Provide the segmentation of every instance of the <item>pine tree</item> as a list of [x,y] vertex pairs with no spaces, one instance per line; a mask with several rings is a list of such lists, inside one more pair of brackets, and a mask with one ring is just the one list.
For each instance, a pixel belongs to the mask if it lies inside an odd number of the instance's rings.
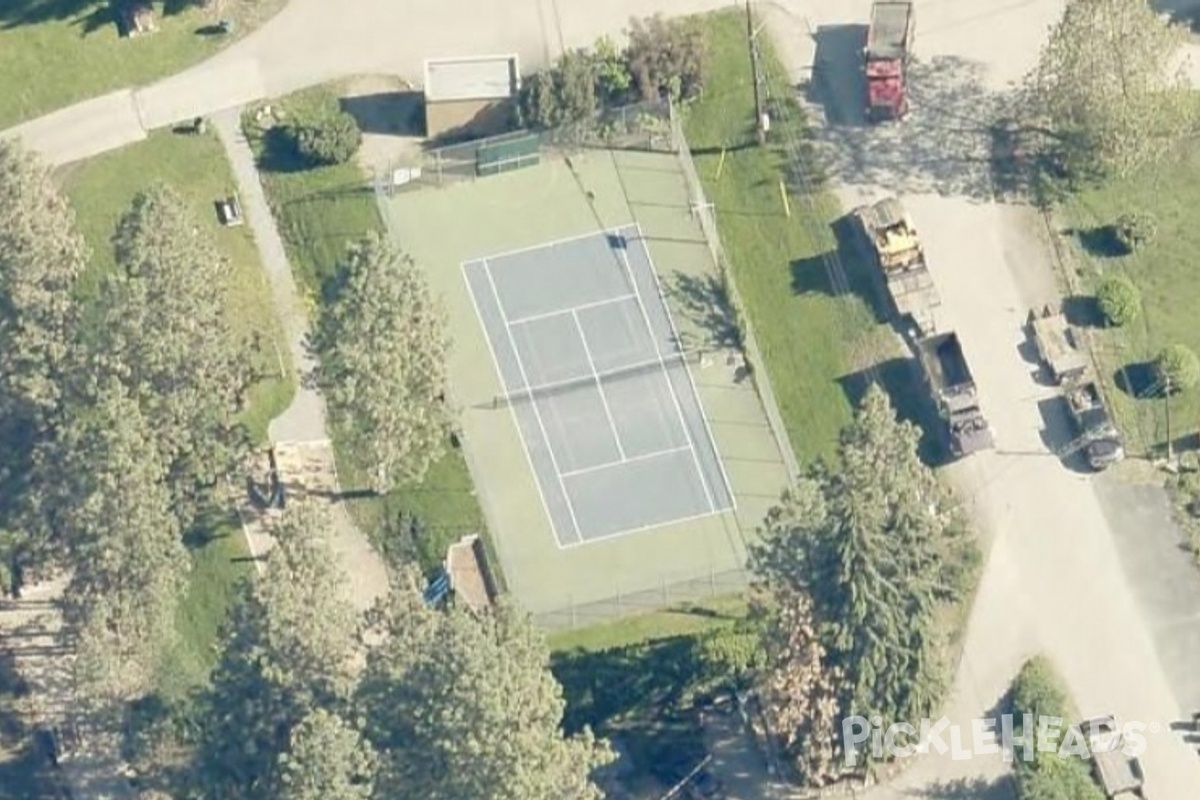
[[104,383],[87,402],[72,406],[71,420],[62,442],[61,475],[70,487],[64,494],[66,523],[73,574],[67,595],[68,617],[77,631],[80,676],[103,697],[129,698],[147,689],[160,656],[173,637],[175,612],[190,565],[165,481],[166,471],[153,444],[150,428],[135,403],[116,380]]
[[430,800],[477,797],[493,800],[585,800],[602,796],[589,777],[592,770],[612,757],[588,732],[568,739],[560,730],[564,706],[561,689],[549,671],[546,643],[525,615],[504,604],[480,619],[457,607],[443,613],[425,607],[414,590],[393,596],[377,613],[374,624],[383,642],[369,654],[359,698],[368,722],[368,736],[382,756],[377,788],[381,797],[421,797]]
[[448,431],[448,414],[443,400],[448,342],[443,311],[431,293],[427,281],[411,259],[397,252],[388,241],[374,234],[351,247],[341,269],[338,289],[320,321],[315,343],[320,354],[319,380],[350,449],[363,455],[373,469],[373,489],[382,492],[406,481],[420,482],[427,470],[444,452]]
[[328,511],[304,504],[290,508],[275,531],[276,543],[267,556],[263,574],[245,588],[233,607],[221,640],[222,651],[208,696],[199,761],[202,782],[212,798],[257,798],[281,780],[276,772],[298,726],[318,710],[337,711],[348,699],[352,686],[350,666],[357,642],[357,620],[342,591],[346,579],[323,540],[329,529]]

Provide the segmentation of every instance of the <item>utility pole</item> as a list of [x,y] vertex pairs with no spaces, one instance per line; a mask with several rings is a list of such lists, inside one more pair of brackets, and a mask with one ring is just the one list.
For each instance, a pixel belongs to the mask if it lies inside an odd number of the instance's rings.
[[1169,469],[1173,459],[1173,446],[1171,434],[1170,401],[1171,389],[1172,390],[1170,376],[1165,376],[1165,388],[1164,392],[1165,408],[1167,448],[1167,460]]
[[761,145],[765,143],[768,124],[762,96],[762,78],[757,39],[757,33],[755,29],[752,11],[751,0],[746,0],[747,36],[752,73],[755,109],[755,125],[758,142]]

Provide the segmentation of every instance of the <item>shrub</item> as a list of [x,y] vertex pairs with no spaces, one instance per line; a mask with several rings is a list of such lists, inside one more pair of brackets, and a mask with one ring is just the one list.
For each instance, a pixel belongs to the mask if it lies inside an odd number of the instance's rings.
[[1135,285],[1128,279],[1122,276],[1109,276],[1100,283],[1096,295],[1097,302],[1103,315],[1110,325],[1121,326],[1125,325],[1136,319],[1140,310],[1140,295]]
[[1120,215],[1112,226],[1114,237],[1126,251],[1131,252],[1149,243],[1154,237],[1157,231],[1157,224],[1155,219],[1150,213],[1139,212]]
[[356,121],[352,116],[339,110],[296,120],[289,129],[299,155],[311,163],[323,165],[339,164],[348,161],[357,151],[361,144],[362,136]]
[[1164,347],[1155,360],[1155,368],[1158,379],[1172,391],[1186,390],[1191,389],[1200,384],[1200,360],[1194,351],[1184,345],[1174,344]]
[[673,100],[690,99],[701,93],[707,51],[703,31],[695,18],[664,19],[660,14],[641,20],[633,20],[630,27],[627,53],[630,75],[644,100],[657,100],[663,92],[669,94]]

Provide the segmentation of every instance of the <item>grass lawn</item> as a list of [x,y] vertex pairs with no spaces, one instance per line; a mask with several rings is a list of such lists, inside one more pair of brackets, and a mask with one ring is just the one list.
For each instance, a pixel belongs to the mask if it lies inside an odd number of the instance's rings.
[[[116,267],[111,238],[119,219],[139,191],[161,180],[179,192],[192,207],[197,224],[207,228],[230,264],[228,295],[232,324],[243,334],[259,333],[266,345],[257,356],[261,372],[271,375],[254,385],[243,419],[255,441],[265,441],[267,423],[289,405],[294,391],[287,366],[281,379],[278,351],[286,354],[286,348],[277,347],[281,335],[251,232],[247,227],[224,229],[216,220],[213,201],[230,193],[235,186],[220,143],[214,135],[186,136],[160,132],[141,142],[66,169],[61,176],[83,232],[93,254],[89,274],[85,276],[83,291],[85,301],[95,290],[101,276]],[[178,614],[179,644],[165,657],[160,686],[166,694],[181,692],[206,680],[214,655],[212,645],[237,583],[251,573],[239,521],[231,509],[218,509],[187,540],[193,561],[190,585]]]
[[[280,129],[261,130],[248,112],[244,123],[249,141],[256,152],[264,185],[299,284],[316,304],[326,282],[333,276],[349,242],[383,228],[372,189],[355,162],[314,168],[299,160]],[[402,487],[381,498],[366,496],[351,502],[350,508],[355,520],[388,557],[414,556],[427,572],[443,562],[447,546],[467,533],[487,533],[462,452],[452,448],[433,467],[420,485]],[[301,91],[271,105],[283,109],[285,120],[315,109],[337,109],[336,89],[319,87]],[[344,489],[351,490],[367,485],[365,473],[355,454],[338,445],[334,431],[339,477]],[[402,511],[423,521],[425,534],[412,547],[405,549],[394,527]],[[496,577],[502,582],[498,562],[485,535]]]
[[[1136,175],[1083,191],[1066,202],[1060,212],[1066,227],[1082,233],[1073,237],[1074,250],[1089,268],[1083,271],[1085,285],[1094,285],[1100,275],[1119,272],[1128,276],[1141,290],[1143,306],[1141,317],[1123,329],[1094,330],[1108,393],[1133,453],[1146,453],[1164,447],[1168,436],[1163,398],[1148,390],[1154,382],[1147,367],[1161,348],[1170,344],[1184,344],[1200,354],[1200,325],[1195,324],[1200,303],[1200,285],[1194,278],[1196,255],[1200,250],[1200,229],[1195,224],[1195,209],[1200,203],[1200,142],[1189,140],[1185,142],[1177,159],[1139,171]],[[1096,229],[1111,223],[1120,213],[1149,212],[1157,219],[1157,234],[1150,243],[1131,255],[1109,255]],[[1171,401],[1171,438],[1194,435],[1200,417],[1200,388],[1177,394]]]
[[[767,147],[739,146],[753,142],[754,101],[747,63],[744,15],[740,12],[723,12],[704,17],[711,56],[703,97],[685,110],[685,132],[709,200],[714,203],[720,235],[748,316],[756,334],[790,440],[801,464],[832,453],[841,428],[851,420],[852,404],[840,381],[853,372],[864,368],[894,347],[890,332],[875,323],[873,313],[859,295],[832,296],[822,255],[838,248],[830,224],[842,214],[835,200],[824,193],[792,201],[792,219],[786,219],[777,186],[785,176],[788,159],[780,144],[787,135],[806,137],[801,110],[793,105],[772,120],[771,142]],[[765,38],[762,54],[770,75],[779,79],[770,86],[771,97],[791,97],[785,71]],[[717,176],[722,148],[728,148],[718,181]]]
[[168,1],[164,4],[175,12],[163,16],[164,3],[155,3],[158,32],[133,39],[120,39],[112,9],[116,3],[81,0],[5,0],[0,3],[0,75],[4,75],[4,91],[0,92],[0,129],[71,104],[129,86],[142,85],[174,73],[210,55],[269,16],[283,4],[278,0],[231,0],[224,15],[235,20],[235,33],[229,36],[200,34],[198,30],[215,23],[215,17],[192,4]]

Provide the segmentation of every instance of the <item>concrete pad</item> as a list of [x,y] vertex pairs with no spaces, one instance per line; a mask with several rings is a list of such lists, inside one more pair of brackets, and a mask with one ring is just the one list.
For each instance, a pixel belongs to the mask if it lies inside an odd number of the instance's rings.
[[38,153],[52,166],[59,166],[90,157],[146,138],[146,130],[140,120],[132,92],[128,90],[119,90],[69,107],[5,131],[1,135],[19,139],[28,147]]
[[251,103],[267,96],[257,58],[248,57],[239,59],[206,64],[172,77],[136,92],[134,97],[142,120],[147,129],[154,129],[179,123],[227,109]]

